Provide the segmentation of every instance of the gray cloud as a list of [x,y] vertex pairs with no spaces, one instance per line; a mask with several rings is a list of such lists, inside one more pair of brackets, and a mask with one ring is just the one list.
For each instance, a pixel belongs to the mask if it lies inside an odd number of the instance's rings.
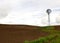
[[[2,21],[3,21],[4,24],[6,22],[11,20],[12,22],[14,22],[14,23],[18,23],[18,24],[22,22],[24,22],[25,24],[32,24],[32,25],[35,25],[35,23],[36,23],[36,25],[38,24],[38,25],[41,25],[41,20],[40,19],[42,19],[42,17],[46,17],[48,15],[46,14],[46,9],[51,8],[51,9],[60,7],[60,0],[4,0],[4,2],[3,1],[1,2],[1,0],[0,1],[1,3],[0,3],[0,7],[1,9],[6,9],[6,11],[9,11],[10,10],[9,14],[11,15],[5,19],[1,21],[2,24]],[[31,22],[29,22],[29,19],[30,19]],[[33,21],[37,21],[37,23]],[[2,6],[5,6],[5,7],[2,7]],[[53,18],[53,16],[50,17]],[[52,15],[55,14],[53,13]],[[20,18],[21,20],[19,21]],[[12,18],[10,16],[12,16]],[[34,19],[33,17],[35,17]],[[21,18],[23,18],[23,20]],[[14,19],[13,16],[14,16]],[[7,9],[7,8],[9,8]],[[30,18],[28,19],[28,18]],[[26,20],[24,21],[24,20]],[[20,22],[20,21],[22,21]],[[27,21],[25,22],[25,21]],[[6,2],[5,1],[6,1]],[[2,2],[3,2],[3,3]],[[8,6],[9,6],[9,7]],[[11,9],[10,9],[11,8]],[[8,10],[9,9],[9,10]],[[7,12],[8,13],[8,12]],[[39,18],[40,17],[40,18]],[[38,19],[39,18],[39,19]],[[46,18],[47,19],[47,18]],[[52,20],[52,19],[51,19]],[[14,21],[15,21],[15,22]],[[19,21],[19,22],[18,21]],[[28,23],[27,23],[28,22]]]

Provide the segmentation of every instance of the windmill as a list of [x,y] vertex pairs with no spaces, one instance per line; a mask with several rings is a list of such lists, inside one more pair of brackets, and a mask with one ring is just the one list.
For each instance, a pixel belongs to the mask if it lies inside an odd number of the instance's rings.
[[53,11],[51,9],[47,9],[46,12],[48,15],[48,24],[50,27],[50,13]]

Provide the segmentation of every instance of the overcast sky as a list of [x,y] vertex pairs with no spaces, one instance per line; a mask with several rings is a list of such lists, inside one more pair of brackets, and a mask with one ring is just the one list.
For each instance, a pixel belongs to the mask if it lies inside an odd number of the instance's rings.
[[[58,17],[59,16],[60,17],[59,14],[60,14],[59,12],[59,9],[60,9],[60,0],[0,0],[0,8],[1,10],[0,10],[0,23],[2,23],[2,24],[28,24],[29,25],[43,26],[43,25],[48,25],[48,16],[46,12],[47,9],[51,9],[53,11],[51,12],[50,17],[51,17],[51,24],[53,24],[56,25],[56,17]],[[58,9],[58,11],[55,10],[55,9]],[[2,15],[3,12],[4,14]],[[4,12],[5,12],[5,13]],[[59,19],[59,18],[58,18]]]

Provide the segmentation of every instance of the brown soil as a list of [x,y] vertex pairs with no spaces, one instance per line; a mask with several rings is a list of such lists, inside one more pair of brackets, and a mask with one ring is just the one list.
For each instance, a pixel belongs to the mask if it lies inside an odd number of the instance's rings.
[[55,26],[55,30],[56,30],[60,31],[60,26]]
[[41,27],[34,26],[22,25],[0,25],[0,43],[22,43],[26,40],[32,40],[36,39],[40,37],[47,36],[49,33],[39,30],[41,29],[36,29]]

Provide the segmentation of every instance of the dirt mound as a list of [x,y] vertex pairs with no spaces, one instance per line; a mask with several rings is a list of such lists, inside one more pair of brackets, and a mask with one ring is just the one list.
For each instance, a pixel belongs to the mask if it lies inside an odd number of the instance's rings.
[[42,31],[40,29],[36,29],[41,27],[38,27],[34,26],[22,25],[0,25],[0,43],[22,43],[26,40],[32,40],[36,39],[40,37],[47,36],[49,33]]

